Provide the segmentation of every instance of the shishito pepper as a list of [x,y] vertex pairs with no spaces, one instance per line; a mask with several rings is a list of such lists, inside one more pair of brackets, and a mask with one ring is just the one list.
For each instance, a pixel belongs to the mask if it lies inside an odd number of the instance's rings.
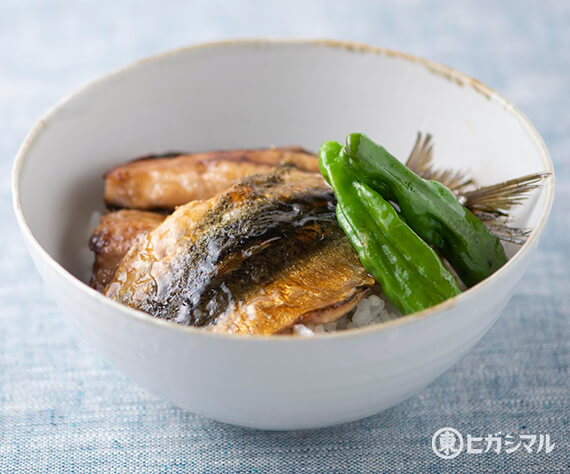
[[339,224],[355,248],[364,267],[379,283],[388,299],[404,314],[415,312],[432,306],[460,293],[460,289],[451,273],[447,270],[434,250],[425,243],[398,215],[393,206],[367,185],[359,182],[340,154],[342,146],[335,142],[326,142],[321,147],[319,153],[319,163],[321,172],[334,191],[337,200],[336,213]]
[[368,184],[387,199],[395,201],[400,208],[401,214],[409,226],[426,242],[437,248],[449,262],[466,285],[471,286],[484,279],[504,264],[507,260],[504,250],[498,238],[494,236],[476,216],[462,205],[451,191],[440,183],[423,179],[414,173],[382,147],[361,133],[352,133],[347,138],[346,146],[343,150],[344,157],[360,180]]

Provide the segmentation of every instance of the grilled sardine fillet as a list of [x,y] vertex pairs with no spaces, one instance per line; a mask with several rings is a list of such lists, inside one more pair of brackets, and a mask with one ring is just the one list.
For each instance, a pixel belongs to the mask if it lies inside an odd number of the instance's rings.
[[256,174],[270,173],[276,166],[288,163],[302,170],[314,172],[318,172],[318,160],[316,156],[298,147],[249,150],[238,150],[218,151],[194,154],[172,154],[167,156],[142,158],[114,168],[105,175],[105,200],[108,205],[119,207],[147,210],[152,209],[162,209],[169,210],[193,200],[208,199],[229,188],[236,180]]
[[102,292],[113,276],[121,260],[138,237],[154,229],[164,220],[165,216],[157,213],[134,210],[122,210],[114,212],[110,212],[102,216],[89,241],[89,248],[95,253],[95,260],[90,285],[97,290]]
[[[270,335],[291,327],[295,323],[321,324],[335,321],[355,307],[368,292],[374,282],[361,265],[353,248],[339,227],[315,230],[310,231],[322,237],[317,238],[313,235],[299,238],[290,243],[275,247],[247,263],[242,271],[255,271],[261,264],[263,277],[258,285],[243,286],[239,272],[230,276],[225,284],[239,295],[234,305],[214,322],[212,329],[215,332]],[[289,246],[296,241],[297,247]],[[307,237],[311,242],[304,241]]]
[[225,192],[206,201],[193,201],[179,208],[160,225],[131,247],[104,293],[115,300],[162,318],[189,325],[208,327],[214,331],[245,334],[272,334],[282,331],[298,321],[325,322],[337,319],[355,306],[375,282],[361,265],[356,253],[336,222],[333,193],[319,174],[305,172],[288,165],[266,175],[257,175],[244,179]]

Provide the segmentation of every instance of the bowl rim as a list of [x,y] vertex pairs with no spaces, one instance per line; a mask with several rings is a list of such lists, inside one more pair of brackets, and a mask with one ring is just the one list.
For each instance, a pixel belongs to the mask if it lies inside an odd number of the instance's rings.
[[[536,244],[548,218],[553,204],[555,183],[553,163],[543,140],[531,121],[515,106],[495,91],[477,80],[451,67],[414,55],[358,42],[327,39],[257,38],[239,38],[233,39],[203,42],[173,49],[148,56],[111,71],[85,83],[52,106],[35,124],[26,136],[16,155],[12,169],[11,186],[14,209],[19,226],[26,240],[51,268],[68,282],[91,297],[127,318],[133,318],[139,322],[203,337],[239,340],[244,342],[265,341],[279,341],[283,343],[357,337],[378,333],[420,322],[449,310],[465,299],[469,299],[501,277]],[[372,54],[396,58],[424,66],[429,71],[461,86],[467,86],[501,106],[517,120],[535,143],[540,152],[545,171],[551,174],[541,190],[547,193],[544,211],[527,240],[505,264],[491,275],[472,287],[453,297],[429,308],[382,323],[305,337],[294,335],[279,335],[278,337],[217,333],[160,319],[107,298],[64,268],[45,250],[35,237],[28,225],[22,208],[20,190],[20,179],[27,161],[28,153],[34,141],[61,108],[93,86],[127,72],[141,64],[201,49],[231,47],[256,47],[260,46],[271,47],[296,46],[317,46],[348,51],[352,53]]]

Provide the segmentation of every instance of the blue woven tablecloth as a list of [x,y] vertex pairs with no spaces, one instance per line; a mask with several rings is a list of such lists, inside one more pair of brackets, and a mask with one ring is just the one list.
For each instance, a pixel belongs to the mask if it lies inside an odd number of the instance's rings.
[[[570,472],[569,428],[570,250],[570,3],[565,1],[379,2],[218,2],[146,1],[98,2],[0,0],[0,388],[0,472],[156,472],[239,472],[372,472]],[[148,54],[200,41],[240,36],[279,36],[326,37],[361,41],[413,53],[456,67],[490,85],[520,107],[537,126],[552,153],[557,175],[557,199],[534,263],[498,322],[463,361],[417,396],[396,407],[369,419],[329,429],[303,432],[264,432],[227,426],[180,410],[131,382],[93,352],[48,295],[26,252],[12,214],[9,182],[12,160],[27,131],[50,105],[89,79]],[[451,461],[437,458],[431,448],[432,433],[446,425],[477,437],[500,432],[516,434],[548,434],[555,446],[551,453],[528,453],[522,447],[513,453],[462,454]]]

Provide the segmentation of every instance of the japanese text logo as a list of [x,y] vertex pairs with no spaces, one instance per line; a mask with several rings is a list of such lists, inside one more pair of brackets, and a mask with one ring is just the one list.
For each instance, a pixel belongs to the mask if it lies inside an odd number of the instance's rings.
[[432,438],[432,450],[439,457],[443,459],[452,459],[456,457],[464,451],[468,454],[480,454],[492,451],[498,454],[502,452],[510,454],[522,449],[528,453],[536,453],[543,452],[548,455],[555,448],[555,443],[551,441],[549,434],[522,434],[518,435],[498,432],[500,433],[490,434],[483,436],[474,436],[467,434],[465,440],[459,431],[450,427],[446,427],[440,429],[435,432]]

